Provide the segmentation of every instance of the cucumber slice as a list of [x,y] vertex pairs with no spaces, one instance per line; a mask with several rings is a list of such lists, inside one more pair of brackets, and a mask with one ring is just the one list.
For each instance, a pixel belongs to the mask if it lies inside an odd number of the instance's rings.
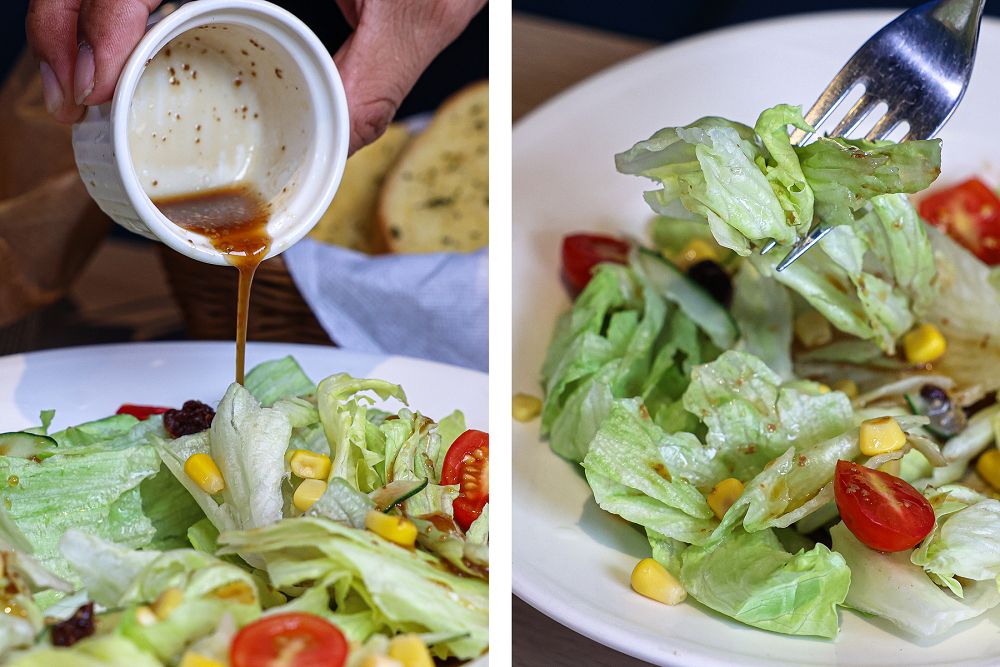
[[46,435],[27,432],[0,433],[0,456],[6,456],[40,460],[52,456],[55,452],[57,444],[54,439]]
[[401,503],[423,490],[429,483],[429,479],[419,480],[399,480],[392,482],[385,486],[370,493],[369,496],[375,504],[377,509],[384,512]]
[[633,256],[633,263],[649,281],[653,287],[659,291],[669,300],[677,304],[683,312],[703,330],[717,347],[724,350],[732,348],[740,335],[737,326],[728,310],[670,262],[657,253],[646,248],[640,248]]

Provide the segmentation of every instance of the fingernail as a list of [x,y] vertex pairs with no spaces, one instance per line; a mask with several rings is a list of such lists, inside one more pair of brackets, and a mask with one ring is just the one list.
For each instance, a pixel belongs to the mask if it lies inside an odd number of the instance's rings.
[[75,74],[75,98],[76,104],[81,105],[94,90],[95,64],[93,49],[88,43],[82,42],[79,47],[76,61]]
[[55,74],[51,67],[45,62],[40,62],[40,70],[43,96],[46,108],[50,114],[54,114],[62,107],[63,101],[63,95],[61,87]]

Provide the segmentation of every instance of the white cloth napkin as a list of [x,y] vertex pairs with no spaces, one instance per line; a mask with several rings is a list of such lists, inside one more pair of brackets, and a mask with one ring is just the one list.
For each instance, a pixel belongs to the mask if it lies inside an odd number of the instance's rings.
[[452,253],[372,256],[305,238],[283,254],[296,285],[326,331],[339,346],[356,351],[394,354],[424,358],[487,371],[488,364],[488,252],[484,250],[468,254]]

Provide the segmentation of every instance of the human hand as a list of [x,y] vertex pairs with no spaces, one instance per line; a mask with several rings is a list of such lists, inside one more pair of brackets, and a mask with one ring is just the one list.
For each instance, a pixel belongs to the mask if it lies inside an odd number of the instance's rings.
[[[336,0],[354,31],[334,56],[344,82],[351,119],[351,152],[379,137],[422,72],[439,53],[460,34],[487,0]],[[149,15],[163,0],[31,0],[26,25],[29,46],[40,62],[44,98],[47,109],[59,121],[71,123],[81,119],[86,107],[110,101],[119,75],[130,53],[144,34]]]
[[422,73],[436,56],[457,37],[485,4],[487,0],[336,0],[347,20],[355,30],[334,56],[345,87],[351,119],[351,153],[380,137],[394,116],[398,107]]
[[143,35],[149,15],[163,0],[31,0],[26,21],[26,30],[29,47],[40,62],[44,101],[49,112],[59,121],[71,123],[81,119],[86,106],[103,104],[111,99],[120,73],[129,55]]

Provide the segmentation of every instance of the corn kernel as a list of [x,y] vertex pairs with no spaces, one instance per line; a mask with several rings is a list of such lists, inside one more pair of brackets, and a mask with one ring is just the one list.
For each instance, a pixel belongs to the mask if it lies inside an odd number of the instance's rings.
[[869,456],[896,451],[902,448],[906,441],[906,436],[895,419],[889,416],[866,420],[860,425],[860,449],[862,454]]
[[744,486],[738,479],[732,478],[728,478],[718,483],[708,495],[707,500],[710,507],[717,518],[721,520],[724,515],[742,494],[744,490]]
[[192,652],[188,652],[183,657],[178,667],[225,667],[224,663],[218,661],[208,657]]
[[899,476],[901,471],[901,459],[893,459],[885,463],[878,467],[878,470],[894,476]]
[[521,422],[528,422],[534,419],[541,413],[542,407],[542,401],[537,397],[522,393],[518,393],[513,396],[512,405],[512,415],[515,420]]
[[384,656],[372,654],[366,657],[364,661],[361,663],[361,667],[402,667],[402,663],[394,659]]
[[294,451],[290,460],[290,467],[293,473],[299,477],[304,479],[327,480],[332,466],[331,458],[323,454],[317,453],[307,450],[298,449]]
[[175,587],[171,587],[164,590],[157,598],[151,606],[153,612],[159,619],[164,620],[183,602],[183,591]]
[[389,657],[399,662],[405,667],[434,667],[434,662],[426,645],[418,636],[410,634],[396,636],[390,642],[387,653]]
[[136,608],[135,613],[136,622],[143,626],[148,626],[156,624],[160,620],[150,607],[144,605]]
[[184,471],[203,491],[211,495],[222,492],[225,488],[225,482],[219,469],[214,460],[208,454],[196,453],[189,457],[184,464]]
[[930,363],[940,358],[946,352],[947,344],[942,333],[933,324],[922,324],[907,333],[902,339],[905,357],[910,364],[920,365]]
[[719,254],[718,249],[705,240],[700,238],[696,238],[691,240],[677,258],[675,263],[680,269],[685,271],[693,265],[703,261],[708,261],[719,262]]
[[213,597],[224,600],[244,604],[252,604],[256,602],[257,598],[257,594],[255,589],[244,581],[233,581],[215,589],[210,593]]
[[794,322],[794,333],[802,345],[809,348],[817,347],[831,342],[833,338],[833,332],[830,323],[822,314],[815,310],[810,310],[798,316]]
[[981,478],[997,491],[1000,491],[1000,450],[994,447],[983,453],[978,459],[976,463],[976,471]]
[[371,509],[366,516],[366,528],[376,534],[390,541],[405,547],[412,547],[415,543],[417,535],[417,529],[415,524],[405,518],[391,515]]
[[824,395],[830,393],[831,389],[828,385],[820,383],[818,385],[818,390],[821,395]]
[[326,490],[327,486],[327,482],[316,479],[304,479],[296,489],[293,495],[293,504],[299,511],[306,512],[321,497]]
[[631,575],[631,587],[638,593],[644,596],[668,605],[675,605],[685,600],[687,595],[686,591],[677,579],[659,563],[651,558],[645,558],[638,562]]
[[852,379],[844,379],[838,381],[833,384],[833,389],[841,392],[847,395],[850,400],[854,400],[859,394],[859,390],[857,385]]

